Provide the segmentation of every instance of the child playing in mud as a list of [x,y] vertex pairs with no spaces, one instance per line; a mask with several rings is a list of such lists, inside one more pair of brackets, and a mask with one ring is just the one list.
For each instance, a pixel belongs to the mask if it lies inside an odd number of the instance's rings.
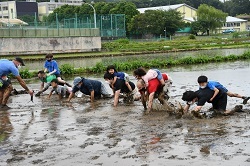
[[199,76],[197,81],[198,81],[200,88],[201,89],[208,88],[214,91],[214,93],[212,97],[211,96],[210,101],[214,101],[212,100],[218,95],[219,91],[220,90],[227,93],[228,96],[233,97],[242,98],[243,100],[243,104],[246,104],[247,102],[250,98],[250,97],[242,96],[236,93],[229,92],[223,85],[218,82],[214,81],[208,81],[208,78],[205,76]]
[[59,99],[62,99],[64,97],[68,97],[72,91],[72,88],[65,85],[66,86],[59,85],[59,83],[57,79],[53,79],[51,82],[51,85],[53,89],[51,91],[48,97],[49,100],[51,96],[54,91],[56,91],[54,92],[58,95]]
[[[43,70],[39,70],[41,71],[38,71],[38,77],[41,81],[42,82],[41,84],[40,91],[34,96],[38,97],[39,96],[48,89],[51,84],[51,81],[54,79],[56,79],[56,76],[53,74],[50,75],[45,73]],[[58,79],[58,82],[62,84],[63,86],[65,82],[66,81],[59,81]]]
[[53,54],[48,54],[45,56],[46,60],[44,64],[44,69],[45,67],[44,72],[46,72],[44,73],[49,72],[48,75],[50,75],[54,74],[58,80],[60,82],[67,85],[67,86],[71,87],[72,86],[61,78],[60,71],[57,63],[54,59],[53,61]]
[[129,91],[133,91],[133,90],[130,85],[129,82],[129,77],[126,73],[122,72],[117,72],[117,69],[116,71],[115,66],[111,65],[107,67],[107,72],[111,74],[111,76],[112,74],[114,78],[112,83],[111,86],[112,90],[114,87],[114,85],[117,79],[120,79],[125,80],[125,83],[129,90]]
[[165,86],[165,82],[160,71],[157,69],[150,69],[147,73],[146,70],[143,68],[140,68],[136,69],[133,73],[137,80],[138,79],[143,79],[146,85],[147,88],[148,86],[148,81],[153,79],[156,78],[159,80],[162,86]]

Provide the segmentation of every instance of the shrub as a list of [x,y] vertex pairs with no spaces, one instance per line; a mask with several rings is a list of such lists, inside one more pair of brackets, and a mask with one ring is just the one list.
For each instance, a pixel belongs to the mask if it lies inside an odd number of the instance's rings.
[[240,36],[241,35],[237,32],[234,32],[233,34],[233,38],[239,38]]
[[60,70],[62,74],[73,74],[74,72],[74,67],[72,65],[68,64],[63,64],[62,66],[61,64]]
[[28,69],[24,69],[19,72],[21,77],[24,79],[31,78],[33,76],[29,71]]
[[194,40],[197,38],[192,34],[190,36],[189,34],[189,39]]
[[115,41],[121,44],[129,44],[129,40],[125,38],[122,38],[117,40]]

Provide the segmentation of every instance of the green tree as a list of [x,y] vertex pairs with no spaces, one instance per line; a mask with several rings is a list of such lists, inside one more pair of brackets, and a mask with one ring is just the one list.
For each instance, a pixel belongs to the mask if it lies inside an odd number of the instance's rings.
[[27,23],[34,23],[35,19],[35,16],[33,15],[21,15],[23,16],[19,16],[18,18]]
[[94,4],[95,9],[97,14],[109,14],[111,9],[113,9],[114,8],[116,4],[114,3],[99,2],[98,2]]
[[162,10],[147,10],[146,12],[135,16],[131,21],[129,25],[129,31],[133,32],[133,34],[138,34],[142,35],[149,34],[160,35],[164,34],[166,29],[167,36],[168,35],[173,35],[179,28],[183,28],[184,24],[182,17],[180,12],[173,10],[166,11]]
[[250,6],[250,1],[248,0],[231,0],[232,2],[233,8],[231,9],[231,13],[234,17],[235,16],[238,14],[249,14],[250,12],[249,10]]
[[214,31],[218,28],[222,27],[224,25],[222,24],[226,22],[227,13],[225,13],[220,10],[214,8],[214,7],[206,5],[207,4],[204,4],[200,5],[197,11],[197,21],[201,23],[203,28],[207,29],[209,36],[209,31]]
[[47,20],[50,24],[51,23],[56,21],[56,16],[57,14],[58,21],[63,21],[63,19],[68,18],[70,18],[75,17],[75,13],[77,13],[79,6],[65,5],[64,5],[60,7],[55,9],[53,12],[54,13],[49,14]]
[[125,14],[126,30],[127,33],[128,31],[128,24],[132,19],[134,16],[139,14],[139,12],[136,7],[134,3],[123,1],[122,1],[118,3],[114,8],[110,10],[110,14]]

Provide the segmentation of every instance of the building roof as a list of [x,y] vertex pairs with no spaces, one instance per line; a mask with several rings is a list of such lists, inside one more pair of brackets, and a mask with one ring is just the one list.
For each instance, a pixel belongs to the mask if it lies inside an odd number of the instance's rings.
[[230,16],[228,16],[227,15],[226,20],[227,23],[234,22],[246,22],[247,20],[242,19]]
[[194,18],[190,17],[186,17],[183,19],[189,22],[194,22],[195,21]]
[[152,7],[144,8],[138,8],[137,10],[141,13],[143,13],[147,10],[166,10],[166,11],[171,9],[175,10],[183,6],[186,6],[193,9],[194,10],[198,10],[184,3],[182,4],[171,5],[165,6]]

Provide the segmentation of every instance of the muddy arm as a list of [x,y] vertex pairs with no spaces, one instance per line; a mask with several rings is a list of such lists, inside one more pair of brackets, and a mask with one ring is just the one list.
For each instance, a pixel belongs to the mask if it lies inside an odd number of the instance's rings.
[[141,101],[143,105],[145,110],[147,109],[146,102],[146,98],[144,90],[142,93],[140,90],[141,97]]
[[94,91],[93,89],[90,93],[90,98],[91,102],[94,102]]
[[74,93],[72,91],[69,96],[67,101],[69,101],[74,97]]
[[191,106],[187,104],[184,108],[183,110],[185,114],[186,113],[187,113],[190,107]]
[[49,88],[50,84],[51,83],[46,83],[44,87],[41,91],[42,92],[44,92]]
[[148,109],[150,109],[151,111],[152,108],[154,96],[155,92],[153,92],[149,94],[148,105]]
[[33,90],[30,90],[27,86],[23,79],[22,80],[21,76],[16,76],[16,78],[21,86],[32,96],[33,94]]
[[114,106],[115,108],[118,104],[120,92],[120,90],[116,90],[118,91],[115,91],[114,98]]

